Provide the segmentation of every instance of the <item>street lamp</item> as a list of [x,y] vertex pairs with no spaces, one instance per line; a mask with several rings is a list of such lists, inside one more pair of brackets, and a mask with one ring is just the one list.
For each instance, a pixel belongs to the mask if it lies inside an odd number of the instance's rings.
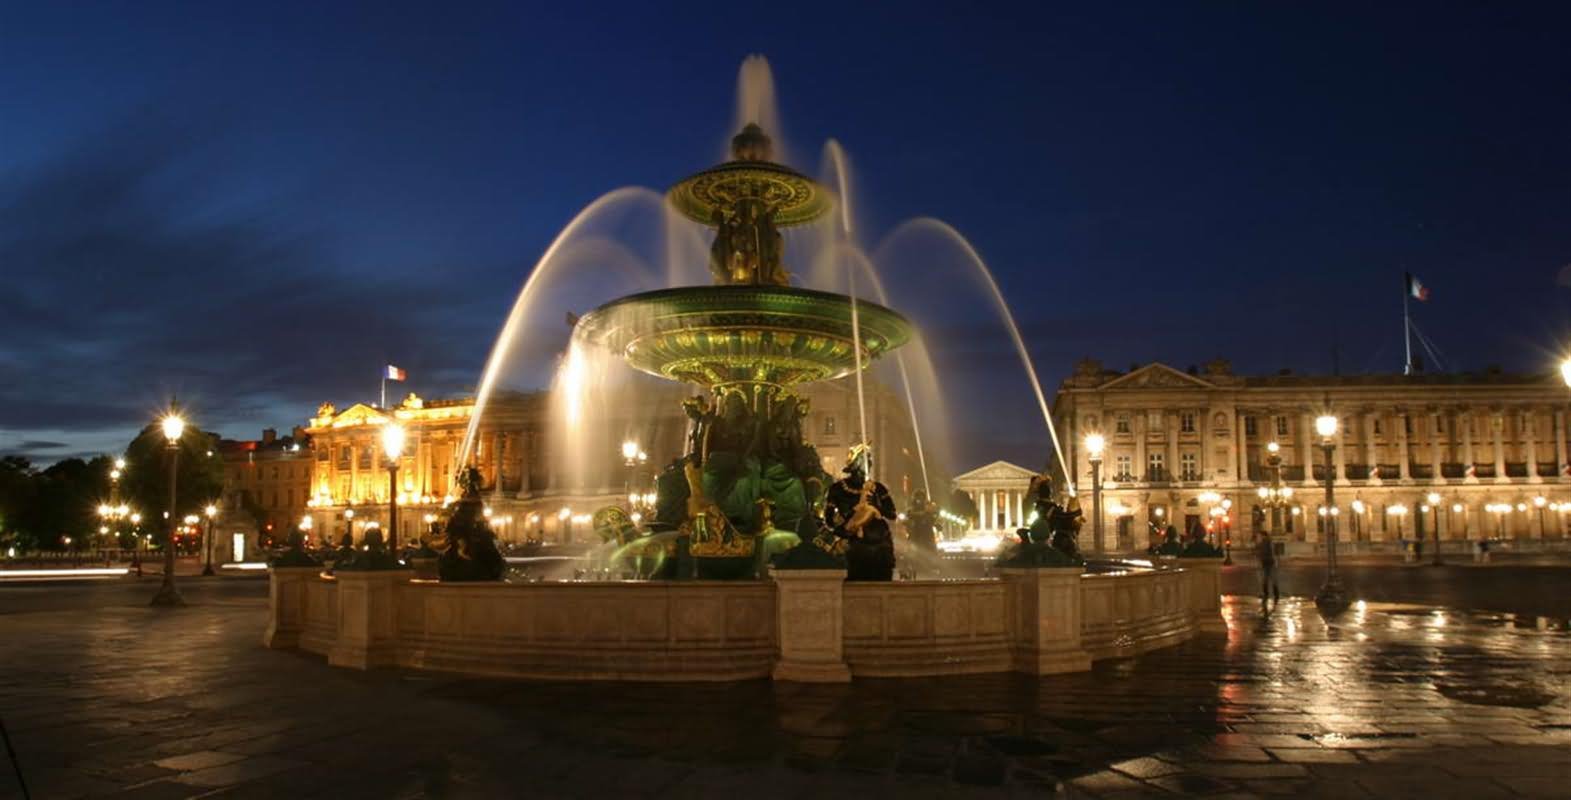
[[[1337,573],[1336,556],[1337,536],[1335,515],[1327,514],[1325,527],[1327,534],[1327,572],[1325,581],[1314,601],[1323,613],[1336,614],[1346,609],[1349,603]],[[1321,438],[1325,467],[1325,508],[1335,509],[1334,492],[1334,441],[1338,428],[1338,418],[1330,414],[1323,414],[1315,419],[1315,431]]]
[[1548,502],[1546,497],[1541,495],[1533,497],[1532,503],[1537,509],[1540,528],[1540,539],[1544,539],[1547,535],[1545,521],[1545,508]]
[[389,514],[389,527],[387,543],[388,551],[396,554],[399,528],[398,521],[397,483],[398,461],[404,449],[407,435],[404,427],[396,422],[389,422],[381,428],[381,442],[386,459],[389,476],[389,492],[388,496]]
[[1104,552],[1104,540],[1101,493],[1101,469],[1103,453],[1105,448],[1105,437],[1099,433],[1090,433],[1085,438],[1085,446],[1087,451],[1092,474],[1093,506],[1093,527],[1095,550],[1099,555]]
[[179,607],[185,604],[175,584],[174,572],[175,566],[174,540],[178,519],[175,514],[179,447],[186,423],[179,413],[177,404],[172,402],[170,410],[161,422],[161,430],[166,439],[169,464],[168,536],[165,544],[164,561],[164,574],[160,588],[151,601],[153,606]]
[[1403,527],[1403,519],[1408,512],[1408,508],[1404,504],[1399,503],[1391,505],[1387,509],[1388,515],[1392,516],[1396,519],[1398,528],[1398,538],[1401,542],[1404,538]]
[[206,518],[206,528],[204,536],[205,565],[202,574],[207,577],[215,574],[212,564],[212,530],[215,518],[218,512],[217,506],[209,503],[204,510]]

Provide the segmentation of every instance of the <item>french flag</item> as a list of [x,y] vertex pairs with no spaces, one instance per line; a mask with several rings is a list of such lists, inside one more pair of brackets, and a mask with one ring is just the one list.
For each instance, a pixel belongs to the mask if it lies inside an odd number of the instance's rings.
[[1412,297],[1422,302],[1427,302],[1430,298],[1430,290],[1422,284],[1418,278],[1410,273],[1406,273],[1406,281],[1408,294]]
[[407,377],[406,371],[393,365],[386,365],[383,379],[395,381],[405,381]]

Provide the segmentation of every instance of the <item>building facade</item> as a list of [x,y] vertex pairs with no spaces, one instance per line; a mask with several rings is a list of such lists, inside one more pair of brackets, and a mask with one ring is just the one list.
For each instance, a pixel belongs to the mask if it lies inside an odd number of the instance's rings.
[[[688,424],[680,400],[693,389],[678,384],[641,379],[568,414],[549,393],[499,394],[487,402],[475,432],[472,460],[480,472],[493,527],[505,542],[591,542],[590,518],[595,510],[608,505],[630,505],[630,496],[650,493],[659,470],[684,454]],[[411,393],[393,409],[358,403],[342,410],[325,402],[302,432],[309,437],[311,474],[300,515],[314,540],[336,542],[347,532],[360,541],[368,529],[386,529],[390,497],[399,505],[398,540],[414,542],[453,496],[465,436],[477,409],[473,397],[427,401]],[[902,498],[921,482],[921,474],[908,415],[890,390],[869,382],[867,390],[868,428],[873,431],[877,474]],[[818,449],[827,472],[838,475],[849,446],[859,440],[859,411],[854,387],[844,380],[796,387],[812,404],[803,436]],[[394,419],[406,429],[406,442],[393,486],[380,440],[382,428]],[[631,440],[642,454],[631,466],[622,458],[621,443]]]
[[[1327,513],[1334,516],[1339,542],[1351,542],[1354,549],[1388,549],[1413,538],[1455,540],[1503,538],[1528,542],[1565,539],[1571,503],[1571,470],[1567,458],[1566,402],[1571,398],[1558,376],[1522,376],[1497,373],[1318,377],[1290,375],[1238,376],[1224,360],[1184,372],[1156,362],[1121,373],[1087,360],[1059,387],[1054,404],[1055,421],[1090,523],[1091,461],[1084,445],[1086,434],[1100,433],[1107,443],[1101,460],[1104,550],[1116,552],[1145,549],[1154,533],[1170,524],[1185,532],[1199,525],[1222,541],[1247,542],[1252,531],[1274,527],[1291,543],[1324,542]],[[1339,419],[1329,467],[1313,421],[1324,413]],[[1328,468],[1335,488],[1333,507],[1325,511],[1324,484]],[[1089,524],[1082,545],[1095,545]]]
[[[310,442],[303,429],[295,428],[289,436],[280,437],[275,429],[268,428],[257,440],[220,440],[216,446],[223,462],[224,486],[220,503],[220,514],[214,526],[214,559],[221,562],[240,561],[256,557],[270,540],[284,541],[286,532],[300,519],[310,497],[312,473]],[[236,536],[244,536],[243,545],[235,542]]]

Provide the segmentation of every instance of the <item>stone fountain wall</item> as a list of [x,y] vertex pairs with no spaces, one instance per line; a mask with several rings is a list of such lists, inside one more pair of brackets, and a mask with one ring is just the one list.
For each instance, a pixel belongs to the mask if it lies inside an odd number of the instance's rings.
[[847,583],[839,570],[777,572],[769,582],[449,583],[416,580],[406,571],[322,574],[315,568],[273,568],[271,575],[272,618],[263,642],[270,647],[299,649],[326,656],[330,664],[364,669],[389,666],[536,679],[665,681],[723,681],[762,678],[809,682],[844,681],[854,677],[914,677],[1009,671],[1049,674],[1087,670],[1094,660],[1130,656],[1206,634],[1227,633],[1220,611],[1219,564],[1210,560],[1190,560],[1175,568],[1087,575],[1078,568],[1006,570],[1000,579]]

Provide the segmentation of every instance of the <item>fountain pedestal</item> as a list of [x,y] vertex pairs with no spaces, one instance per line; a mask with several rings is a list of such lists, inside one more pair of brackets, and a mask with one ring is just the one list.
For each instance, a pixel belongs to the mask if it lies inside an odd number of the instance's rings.
[[1044,675],[1085,671],[1090,668],[1091,656],[1081,645],[1082,611],[1081,582],[1084,567],[1005,568],[1000,571],[1005,580],[1012,584],[1010,613],[1013,645],[1012,659],[1014,671],[1035,675]]
[[262,646],[273,649],[293,649],[298,646],[305,620],[306,587],[309,580],[321,573],[322,567],[318,565],[291,567],[274,566],[270,568],[271,575],[269,596],[270,620],[263,637]]
[[398,644],[396,588],[414,578],[414,571],[406,569],[341,571],[336,574],[337,588],[337,638],[328,654],[328,664],[363,669],[396,665]]
[[843,625],[842,597],[846,571],[842,569],[776,569],[771,573],[777,588],[776,604],[779,657],[772,670],[772,679],[808,683],[848,683],[851,679],[850,669],[844,658],[842,629]]

